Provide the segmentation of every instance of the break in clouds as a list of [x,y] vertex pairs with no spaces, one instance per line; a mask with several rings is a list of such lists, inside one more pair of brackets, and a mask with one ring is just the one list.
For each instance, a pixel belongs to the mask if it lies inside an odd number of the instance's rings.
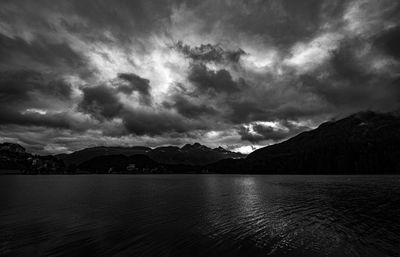
[[316,126],[321,122],[362,110],[393,111],[400,107],[400,3],[396,0],[324,0],[284,1],[270,0],[260,1],[220,0],[199,1],[179,0],[157,1],[12,1],[2,0],[0,5],[0,137],[2,141],[17,142],[38,153],[55,153],[75,150],[95,145],[145,145],[182,144],[196,141],[213,147],[221,145],[230,149],[246,152],[258,147],[280,141]]

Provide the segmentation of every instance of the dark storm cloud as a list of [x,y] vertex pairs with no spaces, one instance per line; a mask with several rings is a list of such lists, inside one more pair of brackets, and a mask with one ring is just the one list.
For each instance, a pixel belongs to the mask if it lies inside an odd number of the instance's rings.
[[400,26],[397,26],[390,29],[381,33],[376,39],[374,43],[384,51],[388,56],[392,56],[395,58],[400,59]]
[[[400,107],[400,103],[397,97],[400,92],[400,88],[392,86],[396,79],[396,75],[389,72],[394,67],[386,67],[386,73],[380,73],[380,71],[374,71],[370,69],[370,59],[375,57],[370,55],[361,56],[356,52],[362,47],[366,47],[363,41],[355,39],[352,41],[343,42],[338,49],[332,52],[332,57],[323,68],[314,72],[303,75],[298,78],[302,86],[301,90],[305,90],[311,92],[316,96],[322,99],[325,104],[330,104],[335,107],[336,111],[346,113],[358,111],[366,109],[389,111]],[[396,63],[395,69],[399,67]],[[321,78],[322,73],[324,74]]]
[[184,42],[180,41],[175,46],[177,50],[181,52],[187,57],[195,61],[214,62],[219,63],[226,62],[230,62],[237,63],[242,55],[247,54],[242,49],[232,50],[224,50],[221,46],[217,45],[207,44],[201,44],[200,46],[192,47],[183,43]]
[[127,110],[123,115],[123,120],[125,127],[129,133],[136,135],[148,135],[150,136],[161,135],[174,132],[179,133],[185,133],[193,130],[200,129],[205,129],[207,126],[198,121],[191,121],[184,119],[180,116],[169,112],[162,111],[158,112],[154,112],[141,110]]
[[120,86],[119,89],[122,91],[127,92],[125,93],[130,94],[134,91],[137,91],[145,95],[149,95],[149,91],[150,87],[149,83],[150,81],[146,79],[140,77],[135,74],[131,73],[121,73],[119,74],[118,75],[118,79],[119,78],[126,81],[130,83],[129,86],[131,87],[124,87]]
[[94,26],[98,28],[109,30],[120,39],[130,39],[125,33],[134,29],[135,33],[146,34],[149,29],[153,29],[157,26],[161,26],[164,18],[168,17],[170,10],[170,6],[168,2],[160,1],[147,1],[143,0],[135,1],[115,1],[112,5],[107,1],[93,1],[95,0],[83,1],[76,0],[67,2],[66,4],[71,12],[86,19],[92,27]]
[[0,124],[15,124],[25,126],[37,126],[49,128],[56,128],[71,129],[78,130],[78,126],[74,126],[73,121],[68,115],[67,113],[44,114],[34,113],[22,113],[15,110],[11,108],[4,108],[0,117]]
[[[8,130],[8,134],[23,138],[23,130],[32,131],[40,127],[47,137],[64,138],[69,133],[68,142],[53,140],[52,144],[66,148],[79,146],[77,131],[86,131],[78,136],[94,144],[117,138],[128,137],[144,141],[151,137],[153,146],[159,142],[170,142],[167,137],[186,138],[190,135],[201,142],[208,132],[228,138],[236,145],[280,141],[331,117],[366,109],[389,110],[400,107],[399,4],[394,0],[377,1],[369,0],[287,0],[245,1],[207,0],[203,1],[169,0],[107,1],[103,0],[43,1],[21,1],[0,2],[0,120],[1,132]],[[31,143],[37,150],[48,140],[45,136],[32,139]],[[11,132],[18,125],[18,133]],[[183,85],[178,89],[173,85]]]
[[0,81],[1,85],[0,89],[1,91],[0,96],[3,104],[7,101],[25,101],[30,99],[29,93],[34,90],[42,89],[43,85],[40,83],[44,80],[42,76],[39,72],[33,71],[18,71],[16,72],[10,71],[0,73]]
[[82,111],[90,114],[97,119],[101,120],[106,119],[111,119],[117,117],[120,113],[123,107],[116,95],[116,90],[108,87],[104,85],[93,87],[87,87],[82,89],[83,94],[83,98],[79,105],[79,107]]
[[0,72],[0,103],[5,106],[16,107],[20,106],[27,108],[36,108],[45,107],[44,101],[40,101],[39,97],[49,97],[56,100],[68,100],[72,93],[70,85],[64,81],[59,79],[55,80],[53,77],[51,80],[46,79],[44,74],[31,70],[23,70],[19,71],[6,71]]
[[[207,126],[196,120],[190,120],[183,118],[184,114],[199,112],[209,112],[213,109],[202,106],[191,106],[188,102],[184,103],[180,100],[174,101],[172,106],[168,108],[176,107],[183,116],[164,110],[158,110],[151,108],[133,108],[124,104],[118,96],[121,88],[114,88],[104,85],[82,88],[83,96],[82,100],[79,104],[79,109],[83,112],[89,114],[96,119],[102,122],[106,120],[111,120],[117,118],[122,120],[123,130],[116,133],[122,135],[128,134],[141,136],[146,135],[153,136],[176,132],[177,133],[183,133],[188,132],[194,129],[203,129]],[[128,78],[132,78],[132,74],[129,74]],[[137,79],[143,80],[142,78],[134,77]],[[145,80],[147,84],[149,80]],[[204,107],[204,110],[199,110]]]
[[308,89],[312,91],[315,96],[322,99],[322,103],[331,105],[336,112],[346,114],[359,111],[366,109],[390,111],[400,107],[398,100],[400,100],[394,96],[399,95],[399,89],[392,86],[392,83],[390,79],[380,79],[378,80],[372,79],[366,82],[352,85],[348,82],[332,80],[322,80],[316,77],[310,76],[306,76],[301,79]]
[[28,42],[21,38],[10,38],[4,35],[0,34],[0,58],[2,61],[0,67],[4,69],[9,69],[14,67],[19,68],[30,68],[33,66],[43,66],[55,69],[61,69],[65,71],[65,69],[77,69],[84,65],[85,61],[83,57],[72,50],[70,46],[65,43],[48,42],[43,38],[40,37]]
[[362,66],[362,60],[358,60],[355,54],[355,50],[363,44],[358,40],[354,40],[354,41],[342,43],[337,50],[333,51],[332,56],[330,62],[332,70],[330,75],[338,79],[348,81],[357,86],[357,84],[366,82],[372,77],[368,73]]
[[188,118],[195,119],[201,116],[206,116],[215,115],[217,111],[211,106],[204,104],[199,103],[195,103],[190,99],[186,98],[181,95],[178,94],[174,95],[170,102],[164,102],[163,105],[167,108],[173,108],[177,110],[180,114]]
[[126,33],[130,31],[135,31],[135,34],[143,36],[156,27],[162,27],[165,18],[169,17],[171,4],[176,1],[147,1],[143,0],[131,1],[114,1],[111,5],[108,1],[102,0],[93,0],[81,1],[77,0],[67,1],[54,1],[46,0],[39,3],[28,1],[17,1],[15,2],[7,1],[3,3],[4,7],[1,20],[11,23],[15,20],[16,15],[23,13],[25,15],[21,23],[26,21],[36,28],[47,31],[55,30],[58,28],[48,19],[50,15],[61,14],[57,18],[57,22],[61,22],[69,31],[90,40],[95,39],[107,39],[97,32],[110,31],[117,38],[126,43],[130,41],[130,36]]
[[118,78],[124,81],[128,82],[128,84],[123,84],[118,86],[118,90],[126,94],[132,94],[133,91],[137,91],[140,95],[140,97],[143,102],[144,103],[148,105],[151,103],[150,86],[150,81],[132,73],[120,73],[119,75],[118,73]]
[[215,71],[208,69],[205,65],[201,64],[193,64],[191,68],[190,73],[188,76],[189,81],[190,81],[196,86],[199,91],[206,92],[211,94],[220,93],[234,93],[240,91],[244,87],[246,87],[246,82],[242,79],[237,80],[239,81],[234,81],[229,71],[223,69]]
[[66,112],[48,113],[45,110],[63,102],[69,102],[72,92],[70,85],[62,80],[51,80],[47,79],[45,74],[30,70],[23,71],[9,71],[0,73],[0,124],[15,124],[29,126],[37,126],[57,128],[71,128],[75,127],[71,123],[72,118]]
[[[232,1],[227,4],[223,1],[218,1],[207,9],[208,13],[207,18],[211,24],[219,21],[222,17],[227,27],[233,29],[232,34],[239,31],[248,35],[256,35],[264,41],[277,46],[283,49],[288,47],[297,42],[308,38],[315,34],[328,19],[334,19],[342,14],[340,10],[346,1],[331,1],[309,0],[302,1],[290,0],[278,1],[280,0],[255,1]],[[332,5],[327,8],[328,4]]]
[[237,101],[233,100],[229,100],[225,103],[231,108],[225,115],[227,119],[235,124],[257,120],[263,120],[269,117],[266,110],[264,109],[260,103],[247,100],[243,100]]

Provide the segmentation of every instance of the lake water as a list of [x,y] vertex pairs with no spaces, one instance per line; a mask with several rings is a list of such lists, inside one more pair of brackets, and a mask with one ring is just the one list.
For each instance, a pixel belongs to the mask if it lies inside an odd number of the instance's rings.
[[56,176],[0,176],[0,256],[202,256],[375,256],[400,256],[400,176],[256,176],[222,175],[65,175]]

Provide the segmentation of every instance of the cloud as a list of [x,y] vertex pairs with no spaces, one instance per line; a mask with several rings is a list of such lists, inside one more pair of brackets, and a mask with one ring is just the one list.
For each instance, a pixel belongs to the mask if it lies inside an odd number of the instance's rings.
[[201,64],[193,64],[191,68],[190,72],[188,76],[188,80],[196,86],[197,90],[211,94],[222,93],[232,93],[240,91],[244,87],[246,86],[246,82],[241,78],[236,81],[233,80],[230,72],[224,69],[219,70],[215,71],[208,69],[205,65]]
[[[129,134],[142,136],[147,135],[153,136],[171,133],[183,133],[198,129],[204,129],[207,127],[197,120],[187,119],[187,114],[191,113],[200,112],[202,107],[189,104],[177,96],[171,106],[164,105],[170,108],[177,108],[180,114],[175,113],[167,110],[150,107],[146,105],[138,107],[131,107],[128,103],[124,103],[119,95],[121,91],[125,93],[120,86],[114,87],[104,84],[95,86],[82,88],[83,96],[81,101],[78,106],[78,109],[85,113],[89,114],[94,118],[100,122],[110,122],[115,121],[124,127],[115,134],[120,136]],[[125,74],[117,78],[122,79],[129,79],[130,83],[144,82],[148,86],[149,81],[132,74]],[[212,109],[205,108],[206,112]]]
[[268,118],[267,111],[263,108],[262,104],[258,103],[258,101],[244,100],[239,101],[234,99],[227,102],[229,109],[225,114],[225,116],[227,119],[235,124],[239,124],[256,120]]
[[195,61],[213,62],[218,63],[224,63],[224,62],[228,63],[232,62],[233,63],[237,63],[240,59],[240,57],[246,54],[244,50],[240,49],[234,50],[224,50],[221,46],[217,45],[207,44],[201,44],[200,46],[192,47],[188,45],[183,44],[180,40],[175,46],[177,50],[181,52],[187,57]]
[[84,131],[92,125],[80,115],[76,113],[71,109],[71,102],[73,99],[73,90],[70,84],[63,80],[55,77],[51,74],[45,74],[32,70],[21,70],[19,71],[4,71],[0,73],[0,106],[1,110],[0,119],[0,125],[6,126],[13,125],[25,126],[30,128],[35,127],[62,129],[69,129],[79,131]]
[[373,42],[380,48],[381,48],[386,55],[393,57],[397,59],[400,59],[400,26],[396,26],[384,31],[379,35],[377,37],[375,41]]
[[140,95],[140,100],[141,98],[142,102],[148,105],[151,104],[150,85],[150,81],[132,73],[120,73],[119,75],[118,73],[118,78],[126,82],[128,82],[128,84],[121,84],[118,86],[118,90],[126,94],[132,94],[133,91],[137,91]]
[[175,95],[174,95],[170,102],[165,102],[164,105],[167,108],[172,108],[176,109],[179,113],[187,118],[196,119],[194,118],[198,118],[201,116],[210,116],[215,115],[217,111],[211,106],[204,104],[195,102],[195,99],[190,99],[178,94],[177,94]]
[[68,83],[60,79],[55,79],[53,78],[49,79],[45,77],[46,75],[36,71],[32,70],[21,70],[17,71],[6,71],[0,72],[0,85],[1,83],[0,92],[4,100],[19,101],[28,100],[34,98],[30,95],[35,93],[44,95],[52,97],[58,99],[67,99],[71,96],[72,92],[71,87]]
[[115,90],[104,85],[93,87],[87,87],[82,89],[83,94],[83,98],[79,105],[79,109],[86,113],[90,114],[97,119],[101,120],[106,119],[112,119],[118,117],[123,107],[123,106],[116,95],[116,90]]
[[184,119],[178,115],[167,111],[163,111],[155,112],[144,110],[130,110],[123,114],[123,122],[128,132],[137,135],[151,135],[149,136],[161,135],[171,133],[186,133],[191,131],[200,129],[200,130],[208,128],[207,126],[196,120],[195,121]]
[[332,33],[327,33],[319,36],[315,38],[311,41],[307,43],[298,43],[292,48],[291,53],[291,57],[285,61],[287,65],[296,67],[301,73],[305,73],[316,68],[319,64],[320,65],[330,58],[333,51],[336,50],[340,42],[344,35]]
[[353,35],[364,37],[368,38],[380,31],[385,30],[399,22],[398,18],[399,6],[397,1],[387,0],[380,1],[366,0],[355,0],[349,2],[343,14],[343,19],[345,23],[345,30],[349,31]]
[[282,121],[260,122],[254,122],[241,126],[239,130],[239,134],[243,140],[246,140],[252,143],[256,143],[264,141],[269,141],[276,142],[310,129],[310,127],[291,121],[284,120]]
[[[39,72],[31,70],[22,70],[18,71],[6,71],[0,72],[0,104],[3,109],[8,109],[21,112],[29,108],[49,108],[54,104],[58,104],[61,106],[63,102],[67,102],[71,99],[72,91],[71,86],[65,81],[61,79],[55,78],[50,75],[43,74]],[[43,101],[38,99],[43,98]]]
[[21,1],[0,2],[0,88],[0,137],[9,140],[14,139],[39,152],[64,151],[102,144],[145,144],[154,146],[160,144],[183,144],[191,140],[206,143],[215,148],[219,143],[230,149],[249,149],[280,141],[332,117],[367,109],[389,111],[400,107],[400,69],[399,50],[400,4],[394,0],[303,0],[234,1],[216,0],[194,1],[185,0],[91,1]]
[[50,42],[42,37],[38,37],[31,41],[27,41],[19,37],[10,38],[0,33],[0,57],[2,61],[0,68],[5,69],[32,69],[32,67],[55,71],[66,72],[71,72],[71,70],[80,70],[85,64],[86,59],[74,51],[69,45],[64,42]]

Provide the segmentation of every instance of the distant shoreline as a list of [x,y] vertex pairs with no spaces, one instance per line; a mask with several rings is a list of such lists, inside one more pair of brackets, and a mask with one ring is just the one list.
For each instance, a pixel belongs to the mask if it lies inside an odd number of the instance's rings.
[[147,175],[247,175],[256,176],[260,175],[261,176],[267,175],[276,176],[276,175],[295,176],[345,176],[343,175],[350,176],[367,176],[365,175],[378,176],[384,175],[391,176],[400,176],[400,174],[392,172],[374,173],[361,173],[357,174],[353,173],[267,173],[269,174],[263,173],[230,173],[226,172],[222,173],[198,173],[194,172],[180,173],[92,173],[88,172],[72,173],[43,173],[33,174],[18,172],[11,170],[7,172],[0,170],[0,176],[9,175],[38,176],[61,175],[70,175],[74,176],[85,175],[105,175],[109,176],[118,175],[140,175],[138,176]]

